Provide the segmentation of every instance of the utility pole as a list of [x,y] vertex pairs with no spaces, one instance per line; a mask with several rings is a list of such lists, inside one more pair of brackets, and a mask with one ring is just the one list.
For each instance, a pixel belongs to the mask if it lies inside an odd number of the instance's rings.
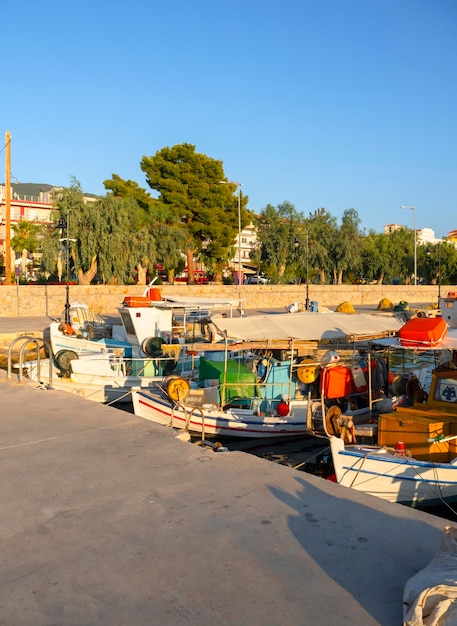
[[10,132],[6,130],[5,139],[6,166],[5,169],[5,191],[6,195],[5,202],[5,228],[6,232],[5,237],[5,285],[11,285],[11,206],[11,164],[10,149],[11,137]]

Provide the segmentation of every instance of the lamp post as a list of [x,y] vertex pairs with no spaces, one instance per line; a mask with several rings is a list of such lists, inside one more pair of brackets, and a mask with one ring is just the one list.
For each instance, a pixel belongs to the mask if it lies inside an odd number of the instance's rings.
[[70,217],[70,213],[67,209],[67,216],[65,220],[61,214],[59,221],[56,227],[60,229],[62,235],[64,230],[66,230],[66,237],[62,237],[58,240],[61,242],[66,241],[66,296],[64,316],[64,320],[66,324],[70,324],[70,310],[69,291],[70,273],[69,269],[70,249],[70,241],[76,241],[76,239],[69,239]]
[[241,266],[241,189],[242,183],[234,181],[219,181],[220,184],[232,184],[236,185],[238,192],[238,274],[237,272],[238,278],[239,302],[239,307],[240,315],[243,317],[244,313],[242,305],[241,292],[242,273]]
[[440,305],[441,289],[441,240],[438,245],[438,296],[438,309]]
[[406,209],[413,210],[414,214],[414,285],[417,285],[417,244],[416,240],[417,236],[416,225],[416,207],[414,206],[400,206],[401,209]]
[[308,234],[308,229],[306,229],[306,289],[305,310],[309,312],[309,255]]

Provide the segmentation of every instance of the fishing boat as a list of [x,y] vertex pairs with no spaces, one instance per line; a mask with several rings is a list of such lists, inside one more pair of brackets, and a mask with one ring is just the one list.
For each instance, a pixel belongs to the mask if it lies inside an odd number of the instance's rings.
[[[428,346],[423,333],[416,343],[416,350],[439,351],[441,357],[446,355],[446,360],[432,370],[429,394],[412,402],[410,406],[400,406],[392,413],[379,415],[373,427],[376,438],[376,445],[365,445],[362,441],[346,443],[342,437],[329,432],[334,478],[340,484],[390,501],[412,506],[433,506],[457,501],[457,332],[450,331],[438,344],[431,339]],[[412,348],[398,337],[388,341],[391,348]],[[424,330],[430,326],[424,320]]]
[[439,310],[443,319],[444,319],[450,328],[457,328],[457,292],[453,291],[448,293],[444,296],[439,298]]
[[[121,353],[105,352],[81,354],[78,358],[72,359],[69,351],[63,351],[54,359],[29,360],[17,364],[13,367],[18,370],[19,381],[25,378],[36,382],[41,389],[53,389],[66,392],[96,402],[108,404],[131,404],[131,388],[151,388],[162,381],[169,371],[179,372],[182,377],[192,377],[193,356],[170,355],[136,360],[126,357]],[[26,343],[30,338],[24,337]]]
[[161,289],[148,287],[142,296],[126,296],[118,310],[121,324],[107,325],[101,317],[91,312],[86,305],[78,303],[72,304],[70,308],[70,322],[66,323],[63,316],[44,329],[43,336],[49,345],[54,356],[64,351],[70,351],[78,357],[79,355],[123,350],[127,355],[137,358],[155,355],[163,344],[184,344],[198,341],[210,341],[209,321],[211,316],[218,315],[232,316],[234,301],[212,298],[188,298],[177,296],[162,297]]
[[[119,312],[122,325],[109,326],[104,324],[102,319],[91,313],[86,305],[75,304],[70,307],[70,324],[63,321],[52,323],[43,334],[46,349],[51,358],[22,361],[16,366],[20,380],[24,376],[38,383],[43,388],[59,389],[95,401],[105,403],[131,402],[130,394],[132,387],[148,388],[172,373],[191,379],[198,370],[199,353],[191,348],[194,342],[207,343],[216,339],[211,322],[211,315],[231,315],[234,302],[218,299],[170,297],[163,300],[159,290],[149,288],[143,296],[125,298]],[[22,342],[27,343],[28,338],[24,337]]]
[[[221,318],[213,321],[218,334],[225,337],[225,344],[195,345],[200,352],[199,380],[192,383],[179,377],[169,377],[154,389],[133,389],[132,394],[134,413],[140,417],[203,436],[250,438],[289,437],[314,432],[317,421],[322,424],[326,400],[344,397],[353,394],[353,370],[342,364],[334,347],[346,347],[351,352],[364,345],[368,337],[387,337],[397,332],[405,321],[394,317],[363,315],[325,314],[302,312],[292,317],[287,314],[274,314],[232,319]],[[369,410],[368,406],[360,408],[347,405],[344,409],[344,415],[352,415]],[[324,350],[322,362],[310,356],[310,351]]]

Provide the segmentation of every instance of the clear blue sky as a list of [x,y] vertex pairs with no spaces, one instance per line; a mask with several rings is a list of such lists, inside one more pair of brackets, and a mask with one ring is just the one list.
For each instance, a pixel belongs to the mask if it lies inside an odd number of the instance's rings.
[[348,207],[358,210],[363,227],[381,232],[385,223],[399,223],[413,227],[413,211],[399,210],[400,205],[415,205],[417,228],[430,227],[440,236],[457,227],[457,0],[236,0],[217,2],[206,0],[159,2],[152,0],[81,0],[74,2],[25,0],[1,4],[3,66],[1,120],[12,136],[11,155],[12,182],[32,182],[68,186],[74,175],[87,193],[105,194],[103,182],[115,173],[148,188],[139,161],[164,147],[186,142],[195,145],[197,151],[222,161],[227,178],[244,183],[243,192],[249,196],[249,208],[258,212],[268,204],[276,206],[286,200],[306,215],[323,206],[339,219]]

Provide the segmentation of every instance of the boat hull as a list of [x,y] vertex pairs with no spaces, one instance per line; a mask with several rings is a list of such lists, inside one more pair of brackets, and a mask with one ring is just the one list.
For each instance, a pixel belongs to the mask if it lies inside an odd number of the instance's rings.
[[206,436],[211,436],[245,438],[267,438],[288,437],[309,434],[306,427],[306,421],[302,417],[293,418],[256,415],[254,411],[247,409],[233,409],[222,411],[213,406],[204,405],[203,407],[185,407],[178,404],[174,404],[166,398],[153,391],[137,389],[132,391],[132,400],[135,415],[148,420],[164,425]]
[[356,446],[346,446],[340,438],[331,437],[330,442],[334,469],[337,483],[392,502],[413,506],[435,506],[444,502],[457,502],[457,464],[420,461],[410,457],[401,455],[382,447]]

